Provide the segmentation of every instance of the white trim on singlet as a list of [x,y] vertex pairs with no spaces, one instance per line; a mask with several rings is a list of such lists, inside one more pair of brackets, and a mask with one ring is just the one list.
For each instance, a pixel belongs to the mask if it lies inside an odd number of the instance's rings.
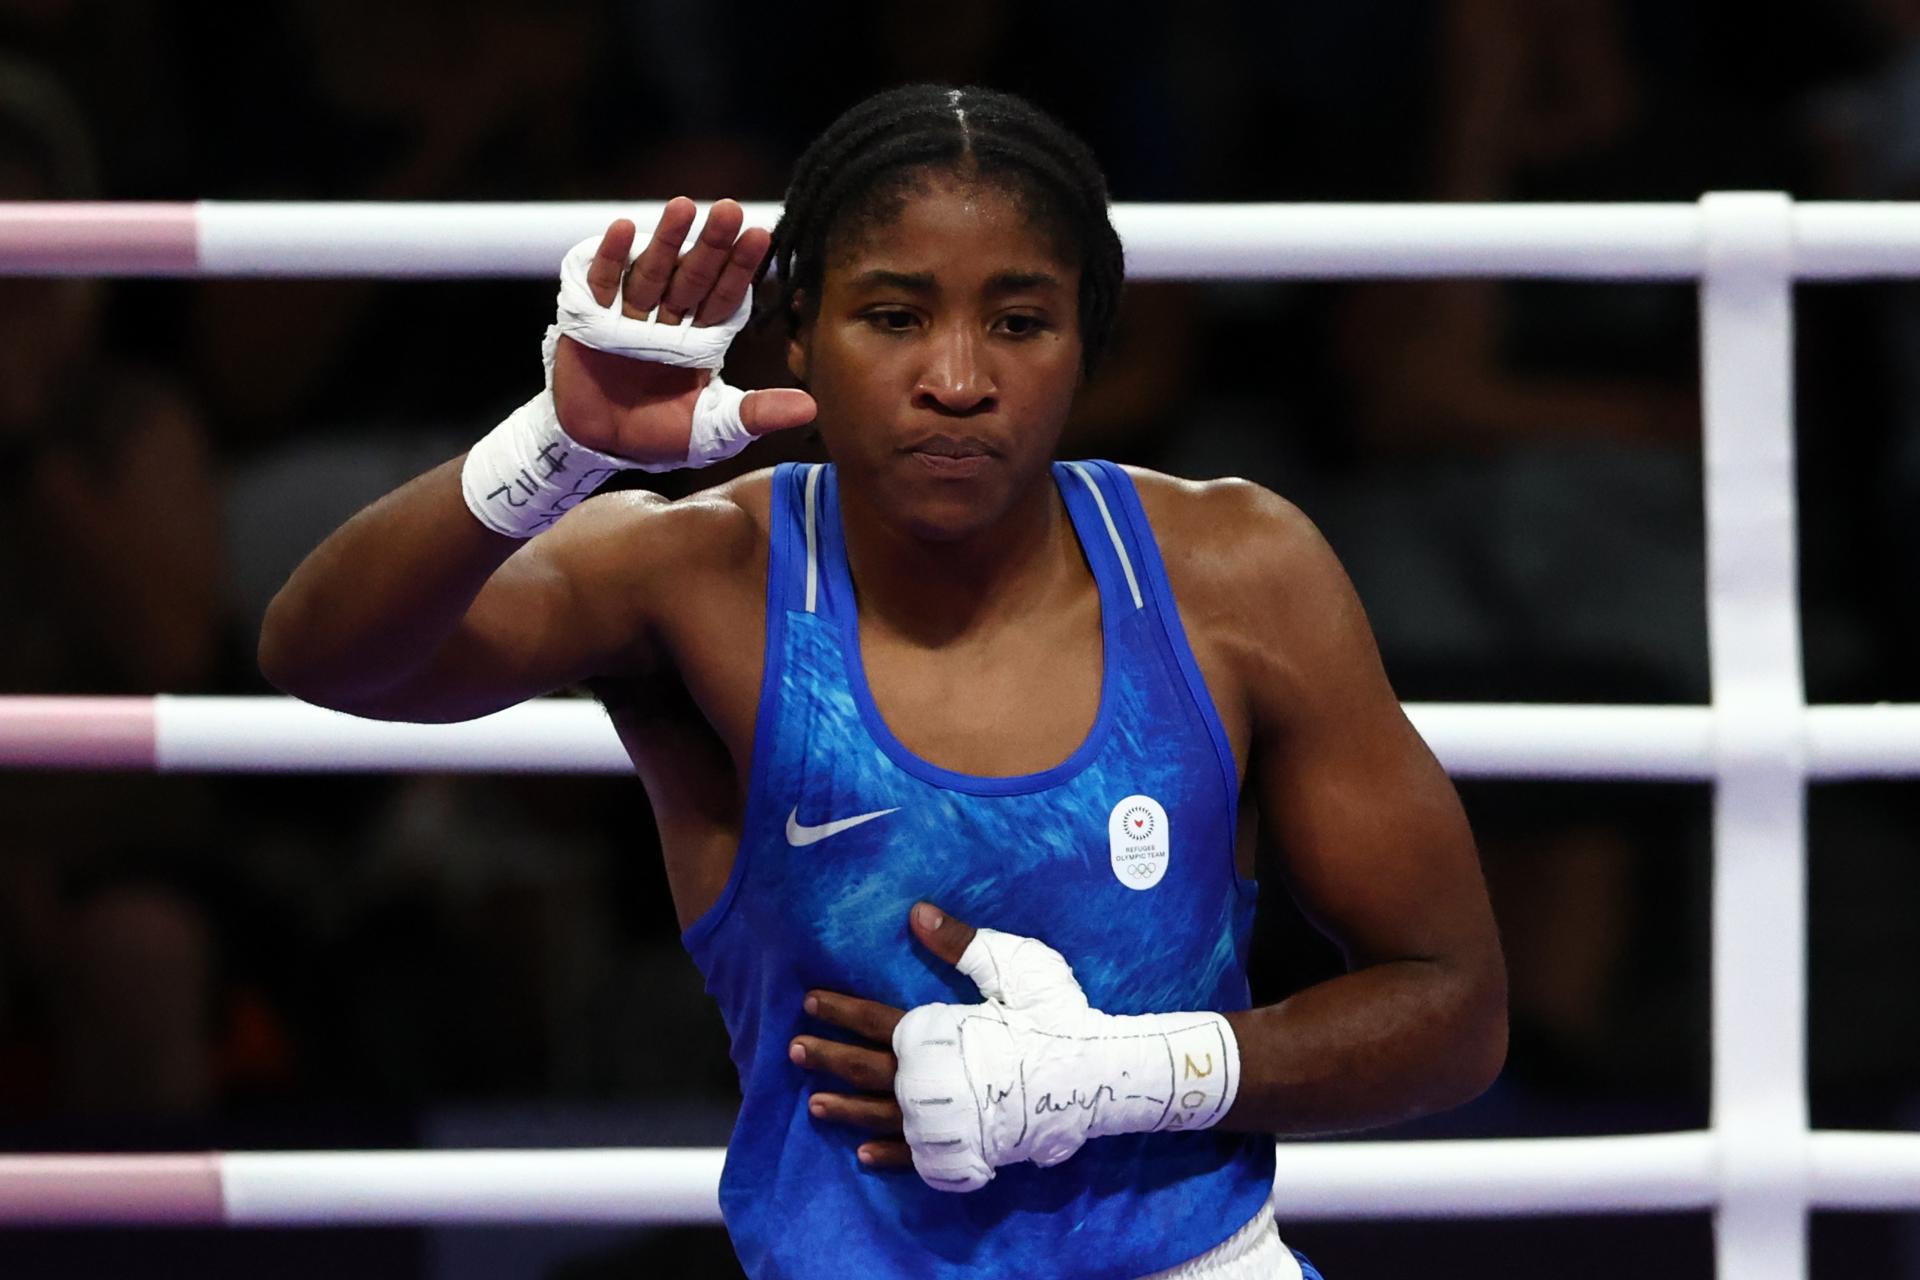
[[819,463],[809,469],[805,484],[804,497],[804,521],[807,556],[805,599],[805,612],[816,613],[818,575],[818,561],[816,527],[817,498],[816,493],[822,467]]
[[1082,464],[1067,461],[1066,466],[1085,484],[1095,500],[1116,553],[1121,563],[1134,605],[1137,610],[1144,607],[1141,593],[1130,557],[1121,539],[1101,490]]

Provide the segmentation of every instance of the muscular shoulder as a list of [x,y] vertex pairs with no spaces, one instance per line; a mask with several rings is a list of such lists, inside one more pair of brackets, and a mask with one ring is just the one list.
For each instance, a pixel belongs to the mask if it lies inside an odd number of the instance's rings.
[[1325,586],[1325,574],[1339,571],[1333,553],[1312,521],[1294,504],[1260,485],[1236,477],[1196,482],[1140,468],[1128,467],[1171,576],[1184,578],[1195,591],[1240,596],[1252,590],[1293,594]]
[[648,583],[670,573],[682,589],[690,582],[723,582],[735,574],[754,574],[764,559],[771,504],[771,471],[761,471],[738,477],[714,488],[671,501],[647,490],[625,490],[597,495],[578,505],[535,543],[571,576],[600,585]]
[[518,588],[512,599],[541,601],[541,612],[586,636],[605,654],[605,672],[649,670],[688,635],[709,636],[743,628],[764,597],[766,530],[770,509],[770,472],[745,476],[674,502],[645,490],[621,490],[590,497],[515,554],[495,577]]
[[1217,646],[1247,680],[1262,684],[1299,678],[1325,661],[1330,650],[1362,641],[1370,652],[1372,640],[1348,579],[1321,532],[1297,506],[1262,486],[1237,478],[1194,482],[1138,468],[1128,468],[1155,534],[1186,626]]

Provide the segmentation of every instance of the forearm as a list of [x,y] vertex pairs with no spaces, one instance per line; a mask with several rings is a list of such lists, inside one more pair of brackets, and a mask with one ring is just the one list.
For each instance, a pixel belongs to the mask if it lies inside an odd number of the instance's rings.
[[1356,1131],[1404,1121],[1462,1104],[1484,1091],[1498,1073],[1506,1052],[1506,999],[1501,977],[1475,977],[1432,961],[1402,960],[1360,969],[1308,988],[1277,1004],[1226,1015],[1237,1037],[1242,1075],[1233,1106],[1219,1126],[1225,1129],[1300,1136]]
[[389,688],[426,662],[449,636],[492,574],[523,542],[488,530],[470,513],[461,491],[461,459],[456,458],[413,480],[357,513],[309,554],[271,603],[264,619],[259,649],[260,668],[272,683],[292,694],[325,705],[347,704]]

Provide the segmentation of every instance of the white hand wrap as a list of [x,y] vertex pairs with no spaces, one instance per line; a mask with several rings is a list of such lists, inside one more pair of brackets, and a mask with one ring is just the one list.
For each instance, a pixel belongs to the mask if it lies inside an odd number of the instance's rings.
[[[746,393],[725,383],[718,374],[730,344],[752,314],[752,290],[721,325],[695,327],[690,316],[678,325],[624,317],[619,300],[602,307],[594,298],[586,276],[601,241],[596,236],[576,244],[562,261],[556,323],[547,329],[541,348],[546,381],[542,392],[512,414],[469,451],[462,472],[463,495],[470,510],[484,525],[507,536],[527,538],[546,528],[619,470],[638,469],[654,472],[705,466],[736,454],[754,439],[742,422],[740,407]],[[552,396],[554,357],[562,334],[599,351],[671,366],[715,370],[694,405],[687,457],[672,462],[642,462],[590,449],[575,442],[559,423]]]
[[1063,957],[1035,939],[982,928],[957,965],[988,998],[980,1005],[929,1004],[908,1011],[894,1030],[895,1088],[916,1170],[931,1187],[955,1192],[974,1191],[995,1177],[994,1168],[1026,1159],[1047,1167],[1068,1159],[1091,1136],[1210,1128],[1231,1108],[1240,1078],[1237,1039],[1222,1015],[1208,1012],[1115,1016],[1092,1009]]
[[[751,289],[730,317],[716,326],[694,327],[691,315],[677,325],[624,317],[618,295],[613,303],[602,307],[594,297],[586,275],[597,253],[600,239],[594,236],[575,245],[562,260],[556,330],[582,344],[607,353],[678,367],[720,370],[733,338],[744,328],[751,314]],[[549,379],[554,335],[550,330],[548,341]]]
[[469,450],[462,469],[462,490],[467,506],[483,525],[506,536],[525,539],[545,529],[618,471],[637,467],[635,462],[581,446],[565,433],[557,418],[550,386],[509,416]]

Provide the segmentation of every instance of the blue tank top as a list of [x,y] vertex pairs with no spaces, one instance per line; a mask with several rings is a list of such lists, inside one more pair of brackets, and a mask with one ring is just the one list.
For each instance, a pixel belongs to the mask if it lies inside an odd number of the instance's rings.
[[722,896],[683,936],[724,1016],[743,1095],[720,1186],[722,1212],[743,1266],[753,1278],[1041,1275],[1129,1280],[1203,1254],[1249,1221],[1272,1192],[1273,1139],[1214,1130],[1098,1138],[1051,1170],[1017,1163],[974,1194],[933,1191],[910,1170],[867,1171],[854,1154],[871,1133],[811,1118],[808,1093],[848,1087],[789,1062],[794,1034],[849,1038],[801,1009],[808,988],[833,989],[906,1008],[932,1001],[979,1002],[977,989],[910,937],[908,909],[924,898],[971,923],[1041,938],[1068,959],[1094,1007],[1112,1013],[1247,1009],[1246,955],[1256,890],[1233,866],[1238,783],[1230,748],[1180,624],[1156,545],[1131,481],[1110,462],[1054,463],[1053,475],[1099,589],[1104,653],[1099,716],[1082,744],[1058,766],[1026,776],[976,777],[940,768],[908,751],[881,719],[866,681],[832,466],[782,464],[773,477],[764,674],[741,844]]

